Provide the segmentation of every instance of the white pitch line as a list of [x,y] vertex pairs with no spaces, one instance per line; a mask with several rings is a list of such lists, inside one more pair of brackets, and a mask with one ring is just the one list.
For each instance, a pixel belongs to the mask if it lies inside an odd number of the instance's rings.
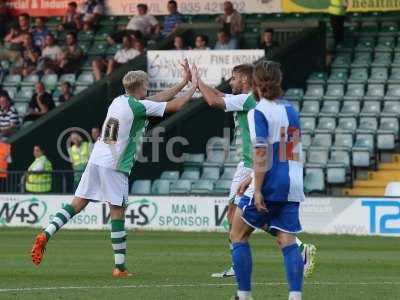
[[[23,292],[40,291],[63,290],[76,290],[99,289],[124,289],[147,288],[176,288],[199,287],[228,286],[236,286],[236,283],[198,283],[194,284],[187,283],[189,284],[153,284],[155,285],[147,284],[127,285],[101,286],[71,286],[49,287],[16,288],[4,288],[0,289],[0,293],[13,292]],[[303,284],[312,286],[317,285],[336,286],[334,285],[349,286],[379,285],[400,285],[400,282],[310,282]],[[275,286],[286,285],[286,282],[268,282],[266,283],[252,283],[253,285],[264,286]]]

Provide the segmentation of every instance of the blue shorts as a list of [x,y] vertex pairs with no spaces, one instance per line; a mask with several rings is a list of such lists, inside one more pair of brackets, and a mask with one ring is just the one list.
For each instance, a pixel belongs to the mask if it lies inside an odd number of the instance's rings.
[[238,207],[243,210],[242,218],[247,224],[256,229],[260,229],[268,232],[275,236],[277,231],[279,231],[296,234],[302,231],[302,230],[299,218],[299,202],[266,202],[268,212],[259,212],[256,208],[253,199],[246,196],[243,196],[240,200]]

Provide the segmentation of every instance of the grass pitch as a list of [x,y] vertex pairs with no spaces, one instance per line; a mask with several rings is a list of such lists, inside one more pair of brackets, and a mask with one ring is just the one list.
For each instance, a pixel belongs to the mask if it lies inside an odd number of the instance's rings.
[[[165,300],[190,299],[230,299],[235,290],[235,279],[212,279],[210,274],[221,270],[228,266],[230,261],[226,234],[214,233],[139,232],[129,231],[128,236],[128,268],[138,275],[128,279],[115,279],[111,277],[113,258],[108,231],[74,231],[62,230],[49,242],[45,258],[40,267],[35,267],[30,260],[30,248],[37,230],[0,228],[0,299],[133,299]],[[305,280],[304,299],[344,300],[353,299],[400,299],[400,238],[335,236],[301,235],[301,240],[314,243],[318,249],[316,270],[312,278]],[[277,248],[272,238],[264,234],[255,234],[251,240],[254,264],[253,279],[253,295],[255,299],[287,299],[287,289],[281,253]]]

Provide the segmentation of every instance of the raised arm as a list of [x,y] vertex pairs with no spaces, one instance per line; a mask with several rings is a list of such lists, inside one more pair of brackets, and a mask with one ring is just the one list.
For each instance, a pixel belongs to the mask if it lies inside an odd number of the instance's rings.
[[198,86],[198,81],[197,74],[192,75],[192,87],[182,96],[174,99],[168,102],[166,106],[165,112],[168,113],[179,111],[185,104],[189,102],[192,97]]
[[[199,77],[198,80],[199,89],[209,106],[218,108],[223,109],[225,110],[226,108],[225,102],[223,98],[223,94],[218,91],[218,93],[216,92],[217,90],[205,84]],[[198,77],[198,74],[196,66],[193,66],[193,72],[192,74],[196,73],[196,77]]]
[[169,101],[175,97],[175,95],[179,93],[186,85],[189,82],[191,78],[191,74],[189,66],[187,59],[185,59],[181,65],[183,68],[183,78],[181,82],[164,91],[158,93],[154,95],[148,97],[149,100],[162,102]]

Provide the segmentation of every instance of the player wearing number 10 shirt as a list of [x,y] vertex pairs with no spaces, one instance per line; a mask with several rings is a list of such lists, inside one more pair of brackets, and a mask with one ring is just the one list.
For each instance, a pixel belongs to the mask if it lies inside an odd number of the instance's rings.
[[[183,78],[182,82],[165,91],[152,96],[150,100],[145,99],[149,84],[147,73],[140,71],[130,71],[124,77],[122,81],[126,93],[114,99],[109,107],[103,126],[101,139],[96,142],[88,163],[76,191],[72,203],[63,207],[44,230],[36,236],[31,253],[33,263],[37,265],[41,263],[46,245],[51,237],[75,215],[87,206],[90,201],[103,201],[108,203],[110,207],[111,227],[111,239],[114,256],[115,267],[112,273],[113,277],[125,277],[133,275],[127,269],[125,264],[126,246],[125,215],[125,208],[128,197],[128,177],[136,159],[137,151],[141,144],[141,139],[147,123],[147,116],[153,116],[162,117],[165,113],[177,112],[189,101],[197,88],[197,78],[195,74],[192,78],[187,59],[183,64]],[[173,99],[178,92],[192,79],[192,85],[188,91],[180,97]]]

